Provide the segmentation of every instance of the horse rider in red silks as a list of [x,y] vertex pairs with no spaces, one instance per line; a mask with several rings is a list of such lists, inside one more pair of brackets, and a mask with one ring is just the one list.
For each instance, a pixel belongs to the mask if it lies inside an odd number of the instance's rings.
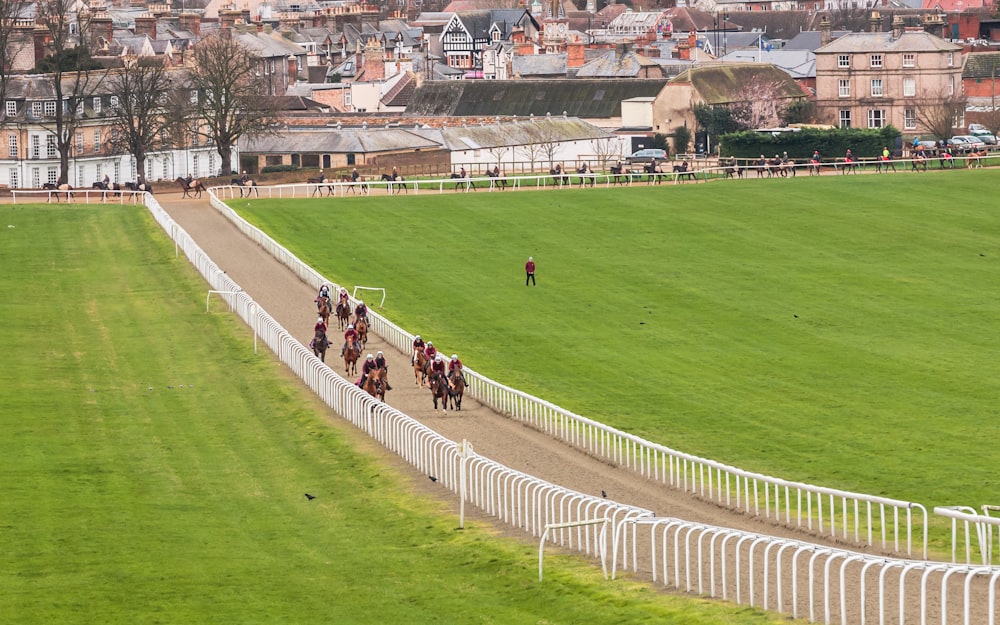
[[367,315],[368,309],[363,300],[359,300],[358,304],[355,309],[355,325],[360,319],[364,318],[367,323]]
[[388,381],[388,365],[385,357],[382,351],[378,351],[375,357],[375,362],[376,368],[381,369],[385,369],[386,373],[385,381],[386,385],[386,390],[392,390],[392,388]]
[[344,343],[341,352],[341,356],[343,356],[349,342],[353,345],[356,351],[360,354],[361,349],[358,340],[358,334],[353,324],[350,324],[344,334]]
[[453,354],[448,364],[448,375],[449,385],[454,389],[454,380],[456,376],[461,377],[464,381],[463,370],[463,364],[456,354]]
[[438,354],[437,350],[434,346],[432,342],[428,341],[425,348],[424,352],[425,356],[428,361],[433,361]]
[[358,384],[359,388],[364,388],[367,377],[372,373],[378,369],[377,365],[375,361],[375,357],[371,353],[367,354],[365,362],[362,367],[362,374]]
[[424,352],[425,344],[423,340],[419,334],[414,337],[413,344],[413,352],[411,360],[411,365],[416,364],[417,352]]
[[338,306],[338,310],[343,309],[350,310],[349,306],[349,297],[348,293],[346,289],[342,288],[339,294]]
[[443,355],[437,354],[432,362],[431,370],[432,374],[438,374],[444,379],[446,375],[446,366]]
[[322,332],[326,334],[328,328],[322,317],[318,317],[315,325],[314,326],[314,332]]

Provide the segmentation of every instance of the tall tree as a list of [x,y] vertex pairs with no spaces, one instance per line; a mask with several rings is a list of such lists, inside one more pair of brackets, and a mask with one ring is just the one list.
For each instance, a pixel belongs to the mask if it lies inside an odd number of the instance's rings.
[[39,62],[37,69],[49,74],[52,78],[56,104],[53,119],[42,125],[53,133],[60,161],[59,181],[69,182],[69,165],[75,133],[85,118],[85,101],[97,92],[106,75],[106,71],[93,61],[85,44],[87,39],[88,15],[75,13],[75,0],[42,0],[36,4],[36,21],[46,29],[48,46],[52,53]]
[[[6,102],[6,90],[9,78],[12,72],[15,60],[21,49],[29,43],[19,40],[16,36],[14,24],[21,14],[26,5],[26,0],[0,0],[0,102]],[[0,123],[6,119],[6,108],[4,104],[4,110],[0,110]]]
[[924,99],[924,101],[918,104],[915,111],[917,122],[921,125],[936,139],[944,141],[951,137],[955,129],[961,125],[966,108],[966,98],[952,87]]
[[779,125],[787,103],[775,96],[781,92],[781,85],[777,82],[762,76],[757,75],[744,82],[735,94],[734,102],[730,104],[731,120],[739,129],[749,129],[773,127]]
[[117,97],[117,105],[112,109],[111,136],[111,146],[116,150],[131,154],[135,161],[137,172],[145,172],[146,155],[156,147],[164,133],[170,129],[170,121],[165,108],[170,94],[174,91],[171,79],[161,59],[137,59],[109,78],[109,87]]
[[264,59],[258,59],[249,48],[239,42],[235,34],[225,31],[204,38],[193,50],[193,66],[190,72],[189,85],[195,92],[191,99],[195,119],[191,122],[195,132],[213,142],[222,161],[222,174],[232,173],[232,152],[239,139],[269,134],[275,131],[276,101],[267,95],[267,82],[258,77],[259,64]]

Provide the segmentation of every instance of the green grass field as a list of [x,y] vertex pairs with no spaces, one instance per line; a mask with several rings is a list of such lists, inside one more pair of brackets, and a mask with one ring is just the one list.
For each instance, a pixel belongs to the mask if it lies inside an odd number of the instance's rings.
[[212,315],[205,312],[205,285],[143,210],[135,207],[4,206],[0,206],[0,459],[0,621],[19,624],[287,623],[447,623],[537,624],[665,622],[699,624],[778,623],[778,617],[657,593],[642,585],[602,580],[598,568],[552,553],[546,559],[546,582],[537,583],[537,546],[503,540],[477,524],[457,533],[454,513],[435,502],[415,497],[407,481],[370,450],[373,445],[344,423],[330,421],[316,399],[268,355],[253,355],[250,332],[217,301]]
[[[681,450],[782,477],[935,505],[1000,503],[992,473],[1000,458],[996,445],[1000,339],[996,331],[1000,302],[995,294],[1000,258],[1000,218],[989,199],[1000,172],[989,171],[769,180],[605,190],[439,194],[386,198],[233,202],[235,207],[324,274],[341,283],[386,287],[385,315],[489,376],[600,421]],[[523,265],[529,254],[537,261],[538,286],[525,288]]]

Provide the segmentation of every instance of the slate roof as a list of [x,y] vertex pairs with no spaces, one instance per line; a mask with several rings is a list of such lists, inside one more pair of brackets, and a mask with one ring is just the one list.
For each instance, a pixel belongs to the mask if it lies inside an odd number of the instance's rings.
[[404,72],[390,89],[385,94],[381,99],[383,105],[391,107],[404,107],[409,104],[416,89],[416,81],[413,72]]
[[556,79],[543,81],[518,80],[508,81],[428,81],[417,89],[412,102],[407,108],[407,114],[434,116],[479,116],[516,115],[520,117],[532,115],[544,117],[546,113],[560,114],[565,110],[570,117],[593,118],[617,117],[621,115],[621,101],[629,98],[657,95],[667,83],[666,79]]
[[695,89],[707,104],[726,104],[739,100],[741,90],[746,83],[753,79],[762,79],[777,85],[775,96],[780,99],[799,98],[807,96],[801,87],[786,73],[774,65],[768,64],[747,63],[691,68],[670,81],[672,83],[691,83]]
[[787,50],[783,48],[779,50],[763,51],[752,49],[732,52],[722,57],[720,61],[731,63],[769,63],[778,67],[795,79],[816,78],[815,54],[807,50]]
[[296,131],[290,130],[277,135],[243,139],[244,144],[240,152],[259,154],[319,153],[363,153],[367,154],[390,151],[440,148],[441,144],[411,130],[399,128],[359,128],[339,129],[331,128],[327,130]]
[[859,53],[879,52],[884,53],[943,51],[959,52],[963,49],[961,45],[954,44],[934,35],[924,32],[905,31],[898,38],[894,38],[891,32],[861,33],[849,33],[816,50],[816,54]]
[[514,55],[511,64],[511,70],[514,76],[525,78],[549,77],[560,76],[565,77],[567,72],[567,53],[556,53],[554,54],[542,54]]
[[[822,32],[818,31],[802,31],[790,39],[782,48],[784,50],[806,50],[813,51],[822,46],[821,45]],[[852,31],[831,31],[831,38],[836,39],[850,33]]]
[[964,79],[991,79],[1000,75],[1000,53],[996,52],[981,52],[967,54],[962,76]]
[[529,145],[554,141],[567,141],[600,139],[612,137],[611,133],[577,118],[559,116],[537,118],[513,122],[475,126],[446,127],[439,129],[442,143],[451,151],[464,150],[487,149],[498,147]]
[[579,78],[632,78],[638,75],[645,68],[653,67],[660,68],[660,64],[655,61],[634,52],[628,52],[619,56],[616,51],[608,51],[607,53],[588,62],[578,69],[576,75]]

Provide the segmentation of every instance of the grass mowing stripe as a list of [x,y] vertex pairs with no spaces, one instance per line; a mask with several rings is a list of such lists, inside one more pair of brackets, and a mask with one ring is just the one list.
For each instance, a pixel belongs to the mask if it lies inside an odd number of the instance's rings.
[[269,357],[254,355],[248,331],[220,305],[218,314],[204,313],[204,285],[141,208],[128,207],[0,207],[2,222],[16,227],[0,231],[0,345],[0,541],[0,615],[13,623],[331,623],[561,623],[662,621],[699,623],[770,623],[779,620],[750,611],[662,595],[628,582],[604,582],[594,567],[550,553],[545,584],[536,583],[536,548],[497,539],[482,526],[455,533],[455,517],[433,502],[413,498],[404,481],[378,459],[356,449],[374,446],[346,424],[329,424],[318,401]]
[[[404,327],[425,336],[485,374],[599,420],[683,450],[784,477],[934,504],[979,504],[996,500],[990,473],[999,453],[977,443],[997,436],[994,403],[998,395],[995,321],[1000,311],[992,292],[1000,253],[1000,221],[981,200],[1000,175],[994,170],[906,176],[769,180],[608,190],[426,195],[391,199],[262,200],[233,206],[323,273],[342,283],[384,286],[388,291],[385,313]],[[529,254],[538,262],[538,288],[524,288],[522,266]]]

